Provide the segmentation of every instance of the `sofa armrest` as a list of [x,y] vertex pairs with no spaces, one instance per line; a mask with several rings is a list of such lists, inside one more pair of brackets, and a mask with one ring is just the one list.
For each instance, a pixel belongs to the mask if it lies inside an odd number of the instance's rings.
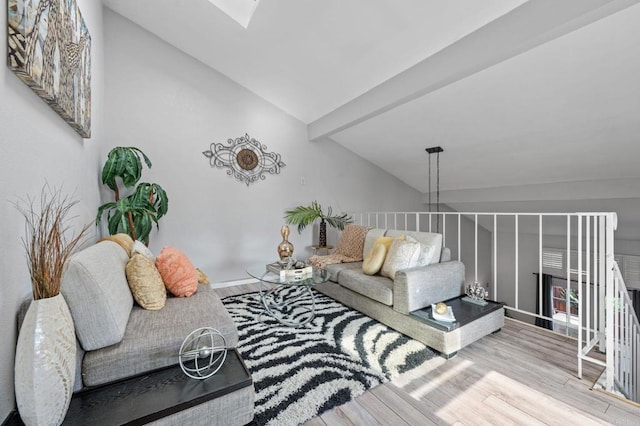
[[465,265],[459,261],[451,261],[426,266],[407,269],[396,272],[393,288],[393,309],[404,314],[426,307],[432,304],[459,296],[463,293],[465,274]]

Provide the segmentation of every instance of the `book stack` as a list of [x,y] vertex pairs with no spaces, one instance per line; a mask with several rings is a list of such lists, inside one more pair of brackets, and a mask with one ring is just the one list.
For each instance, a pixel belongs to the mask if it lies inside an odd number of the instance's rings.
[[281,263],[276,261],[277,262],[270,263],[266,265],[267,272],[268,271],[279,275],[282,281],[297,281],[314,277],[313,276],[313,267],[306,265],[300,268],[285,269]]

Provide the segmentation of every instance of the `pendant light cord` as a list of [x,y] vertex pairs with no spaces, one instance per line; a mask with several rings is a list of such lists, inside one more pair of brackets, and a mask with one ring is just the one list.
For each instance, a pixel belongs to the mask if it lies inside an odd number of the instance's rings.
[[[437,147],[427,148],[426,151],[428,154],[428,209],[429,213],[432,213],[432,205],[431,190],[432,186],[431,173],[431,154],[435,153],[436,155],[436,224],[436,232],[440,232],[439,220],[440,218],[440,201],[439,197],[440,189],[440,167],[439,154],[443,151],[442,147],[438,146]],[[429,215],[429,226],[431,226],[431,215]]]

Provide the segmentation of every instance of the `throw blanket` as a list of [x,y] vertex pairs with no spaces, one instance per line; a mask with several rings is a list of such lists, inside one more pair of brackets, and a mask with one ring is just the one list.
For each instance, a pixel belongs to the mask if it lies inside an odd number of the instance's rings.
[[329,255],[324,256],[314,255],[307,260],[314,266],[322,268],[329,264],[355,262],[362,261],[365,236],[368,231],[368,227],[359,225],[349,224],[345,228],[340,238],[336,249],[334,253]]

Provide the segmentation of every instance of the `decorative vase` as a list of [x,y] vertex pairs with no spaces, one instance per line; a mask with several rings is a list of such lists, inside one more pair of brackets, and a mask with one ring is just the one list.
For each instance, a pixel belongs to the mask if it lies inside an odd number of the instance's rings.
[[15,393],[18,410],[25,425],[60,425],[63,421],[69,406],[74,386],[76,363],[76,341],[74,327],[69,309],[61,293],[49,298],[33,300],[28,309],[21,327],[16,348],[15,365]]
[[288,241],[288,237],[290,233],[289,227],[285,224],[281,229],[281,235],[283,239],[281,243],[278,246],[278,254],[281,262],[285,262],[293,256],[294,248],[293,244]]
[[319,225],[319,244],[317,244],[321,247],[326,247],[327,245],[326,224],[325,220],[322,218]]

